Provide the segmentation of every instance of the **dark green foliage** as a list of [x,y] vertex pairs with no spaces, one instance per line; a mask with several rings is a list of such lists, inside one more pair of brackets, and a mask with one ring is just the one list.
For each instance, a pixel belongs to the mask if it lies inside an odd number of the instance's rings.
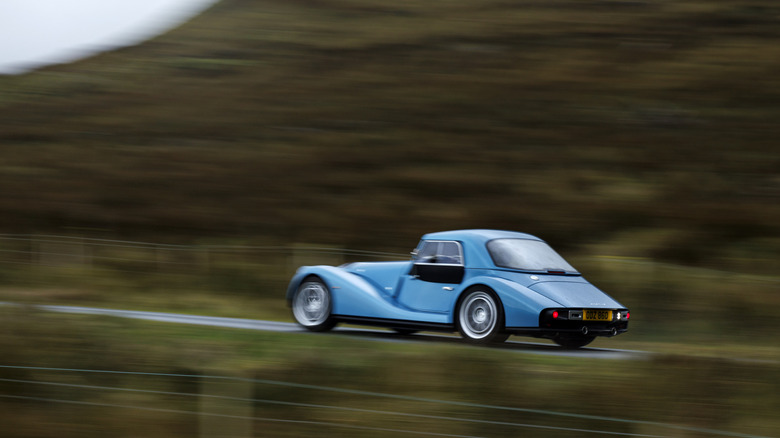
[[780,98],[777,6],[771,1],[677,2],[413,2],[395,6],[373,1],[245,2],[225,0],[188,24],[150,42],[66,66],[51,67],[22,76],[0,78],[0,142],[4,149],[0,172],[0,228],[12,232],[66,232],[87,227],[97,234],[191,239],[200,236],[274,236],[290,241],[334,242],[349,247],[407,247],[424,231],[468,227],[510,228],[538,234],[557,244],[576,247],[632,229],[687,230],[679,244],[656,248],[653,258],[706,266],[741,242],[772,236],[761,248],[778,248],[778,105]]

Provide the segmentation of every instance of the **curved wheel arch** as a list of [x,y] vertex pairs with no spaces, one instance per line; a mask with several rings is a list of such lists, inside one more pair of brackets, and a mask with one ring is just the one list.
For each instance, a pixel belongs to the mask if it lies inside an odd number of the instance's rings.
[[463,288],[455,302],[453,309],[452,309],[454,317],[453,321],[454,323],[457,315],[457,311],[459,307],[466,295],[476,289],[481,289],[493,296],[493,297],[500,305],[503,314],[503,305],[500,299],[499,295],[494,288],[486,284],[480,283],[471,284]]
[[452,312],[453,318],[453,324],[456,330],[460,331],[460,309],[464,299],[474,292],[480,291],[486,293],[494,300],[496,307],[497,317],[495,333],[489,336],[485,339],[473,339],[463,336],[468,340],[472,342],[476,342],[499,343],[505,341],[509,335],[505,332],[506,328],[505,312],[503,303],[498,293],[491,287],[482,283],[474,284],[465,287],[456,300],[454,308]]

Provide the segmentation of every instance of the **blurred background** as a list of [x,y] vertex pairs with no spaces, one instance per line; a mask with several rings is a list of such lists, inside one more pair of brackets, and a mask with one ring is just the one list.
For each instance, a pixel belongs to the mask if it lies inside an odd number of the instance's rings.
[[[544,238],[597,286],[633,310],[630,333],[594,345],[716,357],[746,356],[764,368],[672,357],[598,378],[594,386],[659,380],[662,369],[681,372],[655,393],[636,391],[619,403],[604,402],[599,411],[619,415],[621,406],[632,405],[634,416],[772,435],[779,423],[767,413],[777,407],[780,222],[780,4],[770,0],[596,1],[519,1],[221,0],[192,19],[148,41],[75,61],[0,78],[0,299],[13,302],[105,306],[291,321],[282,297],[290,275],[299,264],[406,257],[423,233],[458,228],[497,228],[526,232]],[[85,322],[120,337],[109,321],[67,321],[36,314],[23,318],[6,309],[6,322],[37,327],[38,331],[6,328],[14,336],[74,347],[43,357],[24,350],[29,345],[5,334],[4,351],[14,351],[21,362],[76,367],[86,351],[112,348],[102,340],[92,342]],[[205,353],[199,331],[185,350],[220,371],[263,368],[269,362],[235,358],[231,367]],[[330,368],[361,370],[369,382],[386,371],[381,354],[374,362],[339,354]],[[280,352],[290,369],[310,370],[309,342],[295,338]],[[544,382],[561,372],[583,377],[587,365],[539,364]],[[519,366],[491,352],[492,382]],[[672,393],[684,400],[687,417],[659,414]],[[447,376],[436,375],[440,397],[470,398],[470,392],[447,393]],[[169,371],[172,365],[162,345],[153,366]],[[489,404],[514,403],[512,394],[503,393],[481,400]],[[715,381],[726,387],[701,394],[691,389]],[[475,379],[465,365],[452,379]],[[467,360],[469,354],[456,349],[441,354]],[[18,436],[51,436],[20,427]],[[704,431],[674,431],[674,436],[707,435]],[[344,347],[359,357],[372,347]],[[176,354],[175,367],[193,366]]]

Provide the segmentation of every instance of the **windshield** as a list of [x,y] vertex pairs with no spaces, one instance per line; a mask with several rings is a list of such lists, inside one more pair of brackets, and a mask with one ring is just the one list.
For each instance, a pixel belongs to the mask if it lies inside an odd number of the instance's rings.
[[541,241],[522,239],[498,239],[488,242],[487,248],[495,264],[500,267],[530,271],[539,271],[555,273],[577,273],[577,271],[548,245]]

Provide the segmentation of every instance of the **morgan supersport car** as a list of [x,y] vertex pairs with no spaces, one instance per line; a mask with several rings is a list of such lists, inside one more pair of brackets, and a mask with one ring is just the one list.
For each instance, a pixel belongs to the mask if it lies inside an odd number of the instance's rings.
[[410,261],[349,263],[341,266],[305,266],[298,269],[288,287],[286,298],[298,323],[311,331],[326,331],[341,323],[381,326],[406,334],[422,331],[459,332],[466,340],[478,343],[504,342],[511,334],[551,339],[565,348],[580,348],[600,336],[612,337],[627,331],[630,314],[628,309],[594,286],[542,240],[529,234],[492,230],[461,230],[432,233],[423,236]]

